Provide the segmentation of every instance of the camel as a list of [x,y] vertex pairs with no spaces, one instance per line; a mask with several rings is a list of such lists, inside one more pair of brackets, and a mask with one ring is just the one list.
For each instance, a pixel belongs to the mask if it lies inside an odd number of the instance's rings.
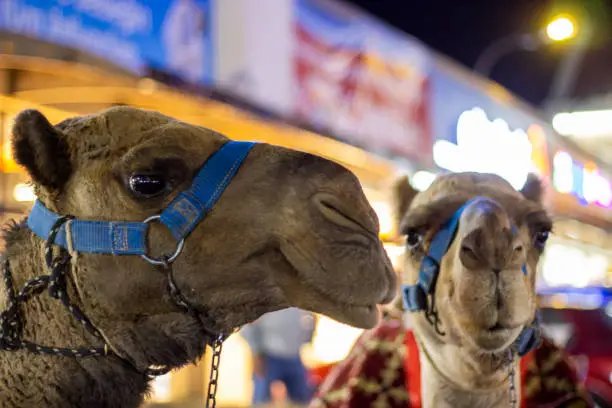
[[16,223],[5,230],[6,249],[3,258],[3,283],[0,296],[4,310],[0,317],[0,407],[116,407],[131,408],[141,406],[153,376],[200,360],[207,345],[213,345],[213,361],[216,367],[223,339],[240,327],[267,312],[293,306],[320,313],[356,327],[371,328],[378,324],[378,305],[391,302],[396,291],[396,277],[378,236],[378,221],[355,176],[344,167],[320,157],[262,143],[236,142],[208,129],[184,123],[160,113],[123,106],[86,116],[73,117],[53,126],[38,110],[25,110],[16,117],[12,134],[14,159],[29,172],[38,199],[25,222]]
[[401,297],[406,316],[391,311],[381,325],[360,337],[346,359],[331,369],[310,406],[331,408],[366,407],[480,408],[524,406],[529,407],[590,406],[590,401],[566,355],[540,334],[537,316],[535,281],[536,268],[552,226],[552,221],[542,204],[543,188],[537,176],[532,175],[519,193],[502,178],[492,174],[456,173],[439,176],[426,191],[418,193],[410,187],[407,179],[400,180],[395,187],[398,229],[405,238],[406,252],[402,274],[404,282]]

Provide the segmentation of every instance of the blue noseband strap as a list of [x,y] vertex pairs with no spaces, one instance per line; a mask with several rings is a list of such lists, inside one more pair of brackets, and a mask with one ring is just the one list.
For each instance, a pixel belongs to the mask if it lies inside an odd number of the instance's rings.
[[[445,222],[432,239],[428,252],[422,259],[420,266],[417,283],[414,285],[403,285],[402,289],[405,309],[410,312],[426,311],[428,307],[428,296],[434,293],[437,278],[439,274],[442,259],[449,249],[455,237],[461,216],[464,211],[470,203],[478,198],[474,198],[457,210],[449,220]],[[515,343],[521,357],[539,344],[539,333],[536,320],[533,325],[524,329]],[[527,268],[524,264],[521,269],[523,274],[527,277]],[[517,235],[518,231],[512,226],[513,233]]]
[[[117,222],[73,220],[69,224],[72,238],[72,247],[76,252],[105,253],[116,255],[128,254],[133,255],[141,255],[145,253],[146,235],[148,225],[141,222]],[[27,221],[28,227],[41,238],[47,240],[52,227],[61,216],[47,209],[38,199],[34,204]],[[64,248],[69,249],[66,225],[65,223],[59,231],[55,239],[54,243]]]
[[453,215],[448,221],[444,223],[440,229],[435,235],[431,242],[428,254],[423,257],[419,271],[418,280],[416,285],[403,285],[404,299],[404,303],[407,310],[411,312],[426,310],[427,306],[427,294],[432,292],[436,281],[442,259],[451,245],[455,235],[461,215],[467,203],[457,211]]
[[[168,227],[176,239],[180,241],[186,238],[198,222],[204,218],[229,184],[255,143],[231,141],[223,146],[206,161],[194,179],[190,188],[180,193],[159,216],[159,221]],[[81,220],[74,219],[62,226],[55,239],[55,244],[67,249],[71,248],[77,252],[100,253],[118,255],[136,255],[147,256],[147,236],[148,222],[99,221]],[[52,227],[61,216],[49,210],[41,202],[36,201],[27,220],[27,226],[41,238],[48,239]],[[70,228],[71,244],[68,243],[67,228]]]

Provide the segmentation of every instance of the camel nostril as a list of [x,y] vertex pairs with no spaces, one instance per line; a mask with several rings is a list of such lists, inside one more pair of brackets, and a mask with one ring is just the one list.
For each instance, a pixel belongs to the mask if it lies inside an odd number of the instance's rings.
[[521,245],[519,245],[515,247],[514,250],[516,252],[522,252],[523,248],[523,246]]
[[461,246],[461,252],[464,254],[476,259],[477,257],[476,253],[473,248],[468,245],[464,244],[462,245]]
[[348,208],[340,203],[330,194],[321,193],[316,195],[313,199],[315,206],[324,217],[333,223],[356,231],[362,233],[368,233],[377,235],[377,231],[373,231],[374,227],[370,227],[369,222],[362,220],[357,211],[352,211]]
[[463,265],[468,268],[471,269],[477,268],[481,262],[480,258],[476,252],[475,248],[469,243],[462,243],[459,250],[459,257]]

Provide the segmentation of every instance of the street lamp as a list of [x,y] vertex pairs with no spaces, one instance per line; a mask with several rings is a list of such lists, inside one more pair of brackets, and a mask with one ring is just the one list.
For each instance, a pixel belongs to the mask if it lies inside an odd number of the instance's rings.
[[575,25],[571,19],[571,18],[564,16],[558,16],[548,24],[546,28],[546,35],[550,40],[558,42],[567,40],[575,37],[577,31]]
[[577,31],[576,26],[570,17],[563,15],[559,15],[550,21],[546,28],[535,33],[521,34],[516,34],[504,37],[494,42],[483,51],[477,60],[473,70],[486,77],[490,76],[492,69],[502,57],[512,52],[519,50],[534,51],[543,45],[553,42],[560,42],[568,40],[576,36]]

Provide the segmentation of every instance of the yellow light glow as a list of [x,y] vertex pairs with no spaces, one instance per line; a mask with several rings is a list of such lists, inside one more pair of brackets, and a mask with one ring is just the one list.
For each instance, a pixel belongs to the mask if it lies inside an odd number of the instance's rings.
[[397,245],[389,243],[384,243],[383,246],[387,253],[395,270],[399,270],[403,263],[403,257],[405,253],[405,245]]
[[319,316],[317,327],[312,343],[312,350],[315,358],[319,364],[325,364],[334,363],[343,359],[347,356],[354,343],[364,330],[352,327],[338,322],[324,316]]
[[531,124],[527,129],[528,138],[533,147],[532,154],[532,161],[538,174],[547,178],[550,174],[550,166],[548,150],[548,146],[544,129],[539,124]]
[[23,183],[18,183],[20,184],[15,185],[13,193],[14,199],[19,202],[30,202],[35,201],[36,198],[33,187],[31,185]]
[[12,116],[7,116],[4,122],[3,126],[4,138],[2,148],[2,161],[0,164],[0,166],[5,173],[18,173],[22,169],[17,165],[12,156],[12,149],[11,136],[14,117]]
[[230,337],[225,341],[221,358],[222,363],[220,366],[219,373],[217,397],[223,406],[249,406],[251,401],[252,391],[252,380],[251,375],[252,371],[251,360],[250,358],[251,354],[249,347],[245,340],[240,336],[235,335]]
[[137,87],[142,94],[147,95],[152,95],[158,87],[156,82],[153,80],[149,78],[143,78],[138,81],[137,86]]
[[171,391],[171,373],[167,373],[167,374],[157,377],[153,380],[152,385],[152,393],[150,398],[152,402],[163,403],[170,402],[172,394]]
[[383,237],[389,236],[393,231],[393,220],[390,208],[388,204],[384,202],[380,201],[375,201],[371,203],[374,210],[377,215],[379,220],[380,230],[379,234]]
[[576,29],[575,25],[571,19],[565,16],[558,16],[551,21],[548,25],[546,29],[546,33],[549,38],[554,41],[563,41],[572,38],[576,35]]

